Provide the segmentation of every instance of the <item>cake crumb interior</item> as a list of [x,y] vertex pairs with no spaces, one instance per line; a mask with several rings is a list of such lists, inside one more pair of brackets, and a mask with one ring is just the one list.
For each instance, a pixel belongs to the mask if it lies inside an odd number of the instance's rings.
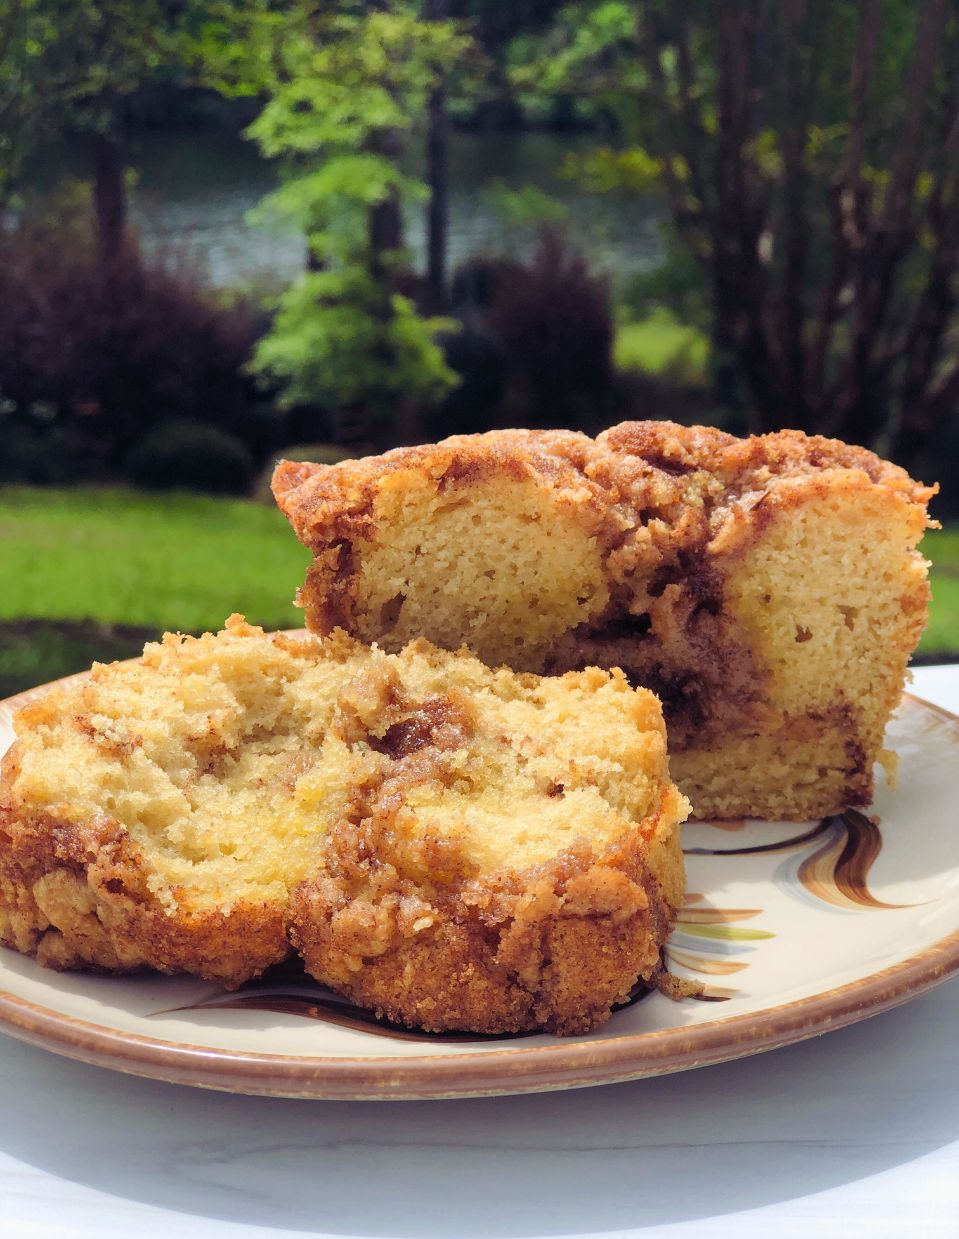
[[388,796],[399,795],[418,833],[447,842],[457,860],[449,881],[483,869],[519,870],[543,862],[569,846],[586,844],[599,855],[638,822],[655,819],[665,766],[665,739],[658,705],[650,694],[632,692],[622,676],[587,670],[549,682],[504,671],[492,673],[474,658],[451,656],[421,642],[398,657],[370,650],[346,638],[269,638],[235,617],[224,634],[196,639],[172,637],[147,648],[142,663],[96,668],[88,680],[24,711],[31,738],[22,748],[15,792],[23,803],[69,823],[108,817],[141,849],[151,891],[169,912],[181,906],[226,912],[238,901],[278,901],[322,863],[322,842],[340,822],[358,822]]

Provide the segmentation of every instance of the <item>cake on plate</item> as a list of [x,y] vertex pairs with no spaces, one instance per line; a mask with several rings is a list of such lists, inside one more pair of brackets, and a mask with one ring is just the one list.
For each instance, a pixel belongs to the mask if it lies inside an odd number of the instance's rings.
[[103,666],[51,690],[20,710],[0,781],[0,941],[52,967],[193,974],[233,988],[297,952],[315,979],[394,1020],[432,1030],[581,1032],[601,1023],[639,982],[653,983],[684,881],[678,828],[689,807],[669,779],[662,710],[651,692],[631,689],[622,673],[588,669],[550,679],[488,668],[470,654],[444,652],[420,640],[391,655],[339,634],[326,638],[265,633],[234,615],[222,633],[195,638],[168,635],[133,662]]
[[865,449],[792,431],[743,439],[712,429],[644,421],[616,426],[593,440],[579,433],[516,430],[461,437],[329,466],[282,462],[274,473],[274,496],[314,559],[299,597],[310,630],[323,635],[338,629],[393,651],[420,635],[447,649],[468,646],[484,663],[551,675],[592,666],[623,669],[631,684],[648,687],[661,697],[667,722],[673,776],[699,817],[806,819],[870,803],[886,724],[902,693],[907,664],[925,623],[929,593],[926,564],[916,547],[928,523],[926,504],[934,492]]

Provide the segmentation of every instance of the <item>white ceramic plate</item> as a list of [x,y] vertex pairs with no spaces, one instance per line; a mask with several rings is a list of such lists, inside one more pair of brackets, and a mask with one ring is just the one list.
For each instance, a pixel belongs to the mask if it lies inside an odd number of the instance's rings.
[[[853,1022],[913,997],[959,970],[959,833],[954,824],[959,791],[959,718],[907,695],[891,726],[887,743],[901,755],[900,785],[891,793],[882,780],[870,819],[858,813],[807,823],[693,823],[684,827],[689,893],[667,949],[670,971],[705,983],[703,998],[673,1002],[658,993],[644,996],[590,1035],[563,1039],[542,1035],[508,1038],[421,1035],[383,1026],[288,971],[229,995],[199,981],[155,977],[107,978],[50,972],[10,950],[0,948],[0,1028],[18,1038],[84,1061],[165,1080],[239,1092],[322,1098],[415,1098],[524,1092],[620,1081],[708,1064],[793,1042]],[[13,741],[11,717],[24,697],[0,703],[0,753]]]

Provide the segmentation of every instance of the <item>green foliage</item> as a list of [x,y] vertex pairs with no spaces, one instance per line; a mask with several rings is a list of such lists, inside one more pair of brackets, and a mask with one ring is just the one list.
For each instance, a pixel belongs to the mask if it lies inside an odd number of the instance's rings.
[[627,0],[578,0],[560,7],[552,24],[542,33],[521,33],[512,40],[506,51],[506,73],[529,120],[549,121],[559,98],[570,97],[574,116],[584,122],[607,121],[622,127],[633,120],[634,102],[629,93],[639,91],[646,77],[635,55],[635,6]]
[[394,293],[384,306],[381,286],[359,262],[334,271],[306,272],[280,298],[271,330],[258,342],[253,363],[257,371],[281,380],[286,403],[315,401],[333,407],[365,406],[377,413],[388,410],[407,397],[429,403],[439,399],[455,382],[455,374],[446,366],[435,336],[453,325],[450,320],[420,317],[410,299]]
[[[332,153],[317,167],[288,175],[281,187],[267,195],[251,214],[252,221],[267,225],[275,224],[304,233],[313,256],[324,264],[335,269],[354,266],[372,257],[369,253],[369,211],[393,198],[408,203],[424,201],[427,189],[420,181],[407,175],[391,160],[376,153],[348,151]],[[403,254],[392,256],[398,264],[403,262]]]
[[648,193],[658,191],[662,185],[664,170],[664,161],[638,146],[619,149],[603,146],[581,153],[570,153],[566,156],[561,172],[566,178],[577,180],[588,192],[605,193],[617,191],[637,193]]
[[679,243],[672,229],[667,227],[665,231],[666,253],[662,261],[652,268],[633,273],[620,283],[619,290],[620,302],[634,319],[640,319],[657,310],[665,310],[676,320],[706,335],[711,329],[711,310],[707,277],[702,265],[690,251]]
[[272,327],[255,352],[254,369],[280,384],[285,401],[317,401],[336,408],[357,405],[384,416],[403,398],[431,404],[456,383],[435,341],[438,332],[451,326],[446,320],[421,317],[410,300],[398,292],[395,278],[410,266],[403,249],[385,245],[374,226],[378,213],[389,212],[395,221],[403,205],[423,201],[427,187],[400,167],[402,151],[439,80],[470,51],[471,40],[456,23],[422,21],[415,6],[403,0],[373,8],[346,1],[322,5],[296,0],[279,12],[263,0],[253,0],[238,16],[228,4],[202,31],[197,45],[206,64],[208,79],[227,93],[264,95],[267,102],[247,132],[265,154],[282,162],[285,183],[262,203],[257,217],[276,220],[306,236],[311,269],[280,297]]
[[374,130],[411,130],[441,72],[462,56],[469,47],[469,39],[454,23],[422,21],[414,5],[395,0],[388,8],[367,8],[348,3],[319,6],[307,3],[293,6],[288,23],[279,28],[272,20],[274,63],[264,83],[271,96],[251,131],[267,155],[283,155],[295,150],[310,154],[326,146],[348,148],[361,146]]
[[[208,85],[229,96],[270,96],[256,125],[265,142],[273,132],[278,136],[277,155],[297,146],[309,153],[326,144],[358,145],[371,128],[410,129],[441,72],[449,72],[472,51],[472,41],[460,22],[427,22],[419,17],[419,5],[408,0],[390,0],[375,6],[351,0],[291,0],[279,6],[270,0],[206,0],[206,17],[192,38],[192,53]],[[291,111],[303,118],[290,126]]]
[[62,41],[68,32],[77,72],[67,96],[73,122],[88,128],[102,128],[111,124],[116,101],[136,91],[146,79],[175,63],[178,55],[177,35],[172,6],[162,0],[75,0],[71,6],[73,26],[67,33],[61,25],[57,35]]
[[708,337],[693,327],[679,321],[666,309],[657,309],[640,321],[623,323],[618,326],[614,337],[613,356],[617,368],[625,371],[636,370],[670,379],[679,385],[701,387],[706,384],[709,349]]
[[38,143],[66,130],[106,130],[112,125],[119,102],[137,90],[148,79],[182,64],[184,31],[201,0],[172,4],[167,0],[17,0],[0,6],[0,206],[15,190],[25,158]]
[[[62,81],[68,78],[68,67],[61,62],[62,46],[58,38],[59,22],[53,8],[42,0],[23,0],[22,4],[9,4],[0,10],[0,206],[4,205],[16,184],[25,154],[29,147],[47,132],[50,119],[45,98],[48,91],[57,91]],[[59,6],[65,17],[68,5],[64,3]]]
[[760,5],[742,22],[724,4],[577,0],[560,8],[546,33],[518,36],[510,46],[512,83],[531,106],[564,90],[597,121],[611,117],[619,142],[567,160],[563,171],[592,193],[665,193],[672,217],[674,244],[662,267],[631,280],[625,292],[635,315],[662,304],[696,327],[708,326],[714,342],[713,371],[716,400],[747,416],[752,430],[771,430],[785,424],[870,445],[910,466],[922,464],[922,441],[935,435],[940,448],[955,414],[959,377],[956,343],[956,214],[959,197],[955,136],[959,13],[953,5],[886,0],[872,7],[847,0],[810,0],[809,5]]

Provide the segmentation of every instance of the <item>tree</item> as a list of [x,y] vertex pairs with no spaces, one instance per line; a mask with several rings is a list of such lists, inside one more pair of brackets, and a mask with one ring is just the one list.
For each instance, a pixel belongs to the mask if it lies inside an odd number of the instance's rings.
[[63,61],[63,44],[59,38],[60,20],[68,15],[66,2],[59,5],[60,12],[43,0],[11,0],[0,12],[0,212],[8,206],[18,186],[24,159],[28,150],[48,132],[50,125],[49,99],[63,90],[72,80],[72,65]]
[[[426,289],[428,306],[433,313],[442,310],[446,302],[446,261],[449,206],[448,179],[448,134],[449,126],[446,102],[446,74],[441,72],[428,96],[427,110],[426,161],[426,177],[429,189],[426,213],[427,260],[426,271]],[[447,16],[448,0],[424,0],[424,17],[431,22],[441,21]]]
[[788,426],[850,438],[898,455],[906,464],[959,401],[956,263],[959,256],[959,10],[948,0],[799,0],[674,4],[661,0],[635,0],[631,34],[624,24],[624,0],[596,0],[561,9],[550,38],[566,32],[552,63],[564,63],[567,80],[609,110],[632,145],[594,154],[578,168],[595,189],[664,190],[677,238],[700,266],[711,305],[713,345],[721,368],[734,371],[747,398],[749,424],[758,431]]
[[751,0],[737,17],[724,5],[712,11],[639,5],[639,41],[648,77],[647,97],[656,119],[650,148],[658,158],[677,230],[710,274],[714,318],[746,384],[757,430],[782,424],[831,433],[890,450],[906,461],[959,396],[959,366],[951,340],[957,303],[953,272],[959,248],[959,17],[947,0],[927,0],[912,11],[873,0],[847,4],[788,2],[773,8]]
[[192,11],[190,0],[11,0],[0,11],[0,206],[7,202],[18,184],[25,156],[40,142],[65,133],[81,133],[89,144],[92,158],[95,237],[102,265],[109,266],[123,249],[127,206],[123,128],[123,103],[153,76],[180,64],[181,25]]
[[248,131],[266,156],[282,161],[283,185],[263,202],[259,215],[281,219],[305,234],[309,255],[308,269],[279,299],[272,327],[257,348],[253,364],[262,373],[280,381],[287,401],[317,401],[337,410],[362,410],[376,418],[394,415],[399,407],[435,401],[455,382],[435,338],[447,321],[421,317],[401,286],[410,264],[402,245],[401,205],[424,201],[427,186],[404,170],[401,161],[405,145],[446,73],[469,49],[470,39],[453,22],[424,20],[410,4],[313,3],[297,0],[279,11],[264,3],[248,20],[239,52],[234,30],[224,26],[206,31],[206,56],[221,90],[266,95],[265,106]]
[[93,190],[95,241],[102,266],[109,267],[124,249],[127,214],[126,167],[123,108],[125,100],[149,79],[178,58],[175,24],[185,5],[179,0],[82,0],[75,47],[81,74],[69,101],[68,125],[86,134],[93,155]]
[[551,23],[538,31],[535,27],[518,32],[507,46],[505,56],[509,80],[526,117],[533,121],[549,121],[563,100],[576,120],[601,130],[613,130],[633,140],[638,137],[640,96],[646,78],[636,48],[636,21],[632,0],[574,0],[558,8]]

